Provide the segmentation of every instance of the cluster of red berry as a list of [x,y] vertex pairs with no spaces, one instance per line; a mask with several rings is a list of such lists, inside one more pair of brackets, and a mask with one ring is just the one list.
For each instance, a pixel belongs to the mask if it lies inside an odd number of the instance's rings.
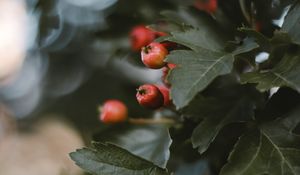
[[175,65],[166,63],[165,59],[169,52],[171,50],[175,48],[177,44],[170,42],[165,42],[159,43],[154,41],[156,38],[167,35],[167,33],[155,31],[152,30],[143,25],[140,25],[133,28],[130,35],[131,39],[131,46],[134,51],[141,51],[141,59],[145,66],[152,69],[159,69],[163,68],[163,75],[162,79],[166,86],[161,85],[147,84],[143,85],[138,88],[136,96],[138,101],[140,105],[151,109],[155,109],[159,108],[163,106],[167,106],[171,104],[169,93],[169,88],[170,84],[166,80],[167,75],[170,69],[175,67]]
[[[156,38],[169,35],[167,33],[159,31],[155,31],[146,27],[145,25],[139,25],[134,27],[130,33],[131,45],[133,52],[141,52],[141,59],[145,66],[152,69],[162,69],[162,81],[164,85],[145,84],[140,86],[137,90],[136,98],[139,104],[144,107],[152,109],[156,109],[168,106],[172,104],[169,93],[170,84],[167,79],[169,72],[177,66],[174,64],[165,62],[165,59],[169,52],[177,47],[176,43],[168,42],[155,42]],[[126,121],[128,116],[128,110],[125,104],[118,100],[107,100],[103,105],[100,110],[101,110],[100,120],[104,123],[116,123]],[[213,14],[217,9],[217,0],[195,0],[194,5],[197,9],[206,11],[208,13]]]
[[[161,85],[147,84],[141,85],[137,90],[136,98],[139,104],[144,107],[152,109],[156,109],[167,106],[171,105],[171,101],[169,93],[170,91],[169,89],[170,85],[166,78],[168,74],[171,69],[175,68],[176,64],[167,63],[164,61],[170,50],[174,49],[176,46],[176,44],[171,42],[165,42],[159,43],[154,41],[156,38],[167,35],[167,33],[155,31],[150,29],[143,25],[139,25],[134,27],[130,33],[131,42],[132,50],[136,52],[141,52],[141,59],[145,66],[152,69],[159,69],[163,68],[162,71],[163,73],[162,80],[165,85]],[[103,105],[100,110],[101,110],[100,120],[105,123],[114,123],[126,121],[128,112],[126,105],[122,102],[118,100],[107,100]]]

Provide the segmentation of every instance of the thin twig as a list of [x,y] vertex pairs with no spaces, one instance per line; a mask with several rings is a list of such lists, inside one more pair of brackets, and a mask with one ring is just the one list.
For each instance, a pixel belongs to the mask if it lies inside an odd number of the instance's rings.
[[251,18],[248,12],[247,12],[245,0],[239,0],[239,3],[243,14],[245,18],[250,25],[252,25],[251,22]]
[[137,125],[146,124],[160,124],[173,125],[177,122],[176,121],[172,119],[162,118],[155,119],[155,118],[148,119],[144,118],[129,118],[128,122],[132,124],[139,124]]

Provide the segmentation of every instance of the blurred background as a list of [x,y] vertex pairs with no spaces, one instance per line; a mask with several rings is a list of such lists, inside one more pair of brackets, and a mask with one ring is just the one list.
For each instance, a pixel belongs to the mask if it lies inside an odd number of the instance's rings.
[[[180,8],[186,8],[209,19],[218,19],[221,25],[230,37],[238,25],[247,24],[247,19],[243,18],[238,0],[220,1],[221,10],[215,17],[191,7],[193,0],[148,0],[53,0],[49,1],[37,0],[0,0],[0,175],[66,175],[70,174],[74,175],[82,173],[69,158],[68,153],[89,144],[92,139],[102,138],[101,134],[93,135],[93,133],[102,133],[108,130],[110,126],[105,126],[99,122],[97,108],[105,100],[111,98],[120,99],[128,105],[130,116],[150,116],[154,113],[139,107],[135,99],[136,88],[142,83],[158,83],[162,74],[161,70],[151,70],[142,66],[138,53],[131,51],[129,33],[132,27],[139,24],[147,25],[161,23],[160,11],[165,10],[176,10],[182,13],[192,23],[197,23]],[[270,1],[270,18],[260,18],[265,21],[262,31],[270,32],[275,30],[280,24],[275,24],[272,20],[281,18],[286,5],[279,1]],[[202,161],[192,161],[188,163],[182,163],[177,172],[178,175],[185,175],[188,169],[190,175],[192,170],[197,174],[209,174],[206,163]],[[197,155],[189,158],[197,160]],[[175,168],[179,161],[174,161]],[[193,155],[198,153],[191,151]],[[227,19],[231,19],[230,24]]]
[[157,1],[156,3],[132,1],[129,6],[128,1],[106,0],[53,0],[49,1],[27,0],[0,0],[0,171],[0,175],[41,175],[82,174],[81,170],[71,161],[68,154],[78,148],[90,143],[92,135],[95,131],[105,128],[99,121],[97,108],[105,99],[114,98],[125,101],[130,109],[130,113],[138,116],[147,115],[151,112],[140,108],[135,100],[135,90],[142,82],[156,82],[160,80],[161,72],[147,69],[142,67],[137,53],[131,53],[128,34],[133,25],[146,22],[150,24],[153,19],[158,18],[160,10],[171,5],[170,3]]

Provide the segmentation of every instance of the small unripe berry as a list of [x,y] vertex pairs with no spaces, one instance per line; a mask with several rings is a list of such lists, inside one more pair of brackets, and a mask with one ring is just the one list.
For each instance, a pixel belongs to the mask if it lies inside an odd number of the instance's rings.
[[167,63],[163,61],[168,53],[168,51],[162,44],[154,42],[153,42],[151,43],[145,47],[142,48],[141,57],[142,57],[142,61],[144,64],[146,66],[153,69],[160,69]]
[[118,100],[110,99],[112,100],[108,100],[101,106],[100,113],[101,111],[100,120],[104,123],[116,123],[123,122],[127,119],[128,115],[128,110],[125,104],[122,102]]
[[164,86],[158,85],[160,86],[157,86],[162,94],[163,94],[164,100],[164,106],[169,106],[171,103],[170,94],[169,96],[170,92],[170,89]]
[[217,9],[217,0],[196,0],[194,4],[194,5],[197,9],[205,11],[210,14],[215,13]]
[[151,43],[156,37],[156,36],[155,32],[147,28],[143,25],[137,25],[139,26],[135,26],[130,33],[131,45],[133,51],[137,51],[137,52],[141,50],[141,48]]
[[137,89],[137,92],[136,97],[139,104],[144,107],[152,109],[156,109],[163,106],[164,102],[164,98],[162,93],[160,92],[159,88],[154,85],[150,84],[146,84],[141,86]]

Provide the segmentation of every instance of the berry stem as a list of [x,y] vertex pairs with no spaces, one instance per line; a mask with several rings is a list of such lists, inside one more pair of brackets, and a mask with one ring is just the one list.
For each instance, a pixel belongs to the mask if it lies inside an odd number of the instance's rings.
[[140,118],[129,118],[129,123],[134,124],[142,125],[149,124],[160,124],[173,125],[177,122],[175,120],[171,119],[164,118],[154,119],[150,118],[152,119]]

